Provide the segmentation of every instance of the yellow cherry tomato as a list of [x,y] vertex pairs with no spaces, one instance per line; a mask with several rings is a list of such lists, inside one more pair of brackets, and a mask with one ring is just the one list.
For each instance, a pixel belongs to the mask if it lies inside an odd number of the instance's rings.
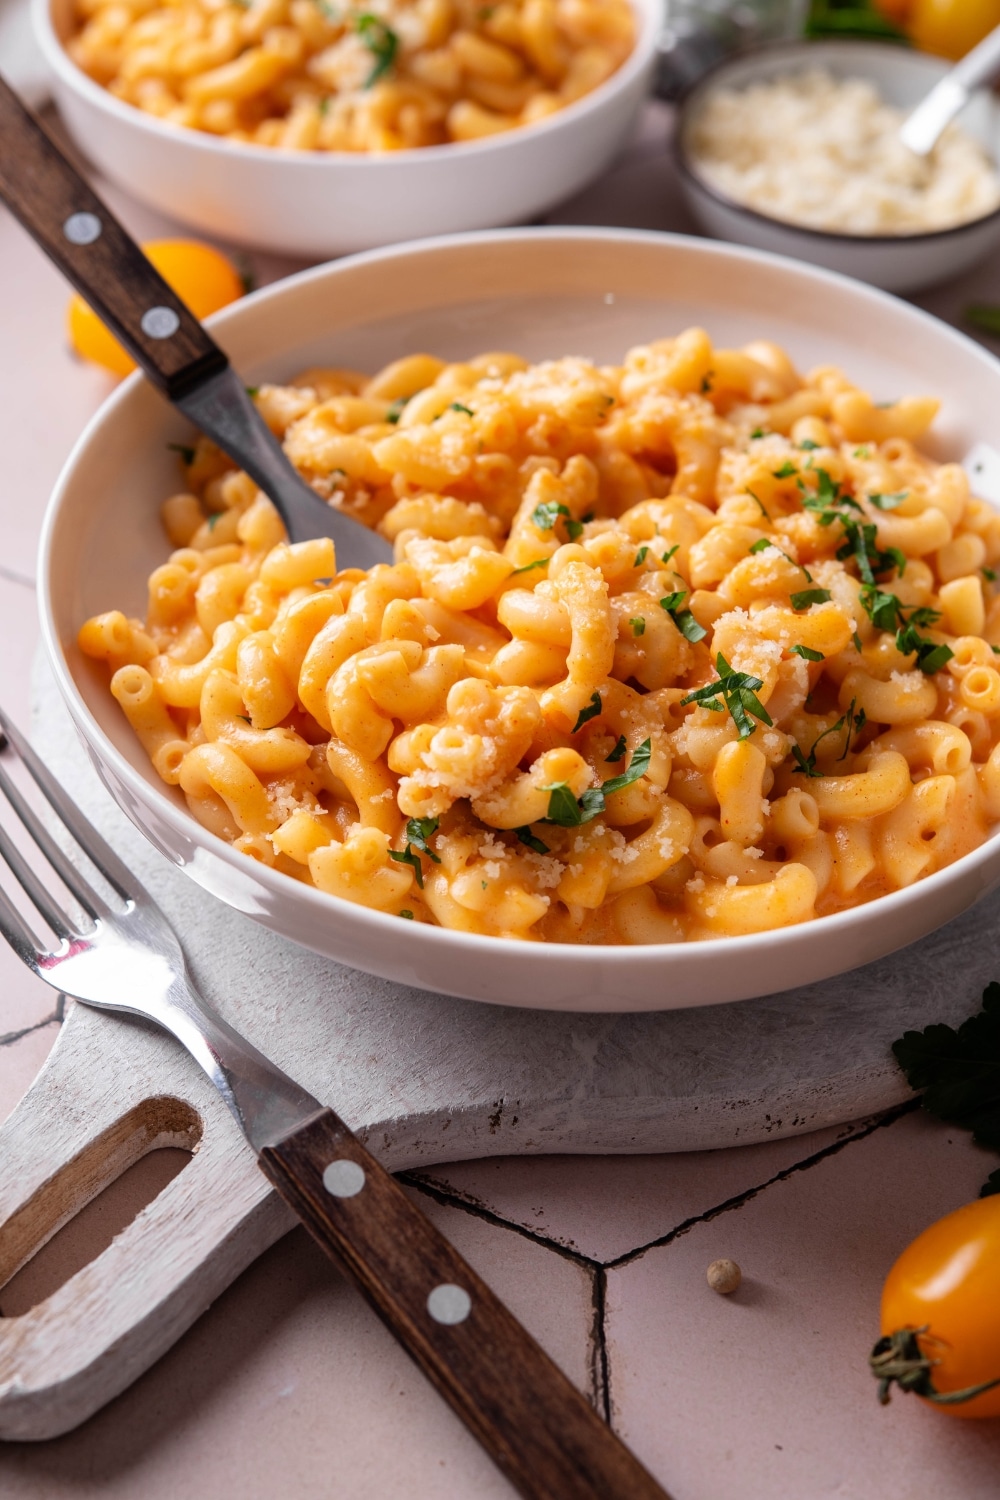
[[[872,1372],[884,1379],[896,1379],[903,1389],[913,1389],[934,1405],[934,1395],[962,1392],[1000,1378],[1000,1196],[990,1196],[965,1206],[930,1226],[907,1247],[890,1271],[884,1287],[881,1311],[882,1339],[871,1357]],[[991,1417],[1000,1415],[1000,1387],[998,1383],[989,1391],[939,1408],[960,1417]],[[893,1375],[889,1365],[897,1353],[903,1363],[913,1362],[912,1374]]]
[[[184,240],[162,240],[145,243],[142,247],[147,256],[166,281],[199,318],[206,317],[241,297],[245,290],[239,272],[221,252],[205,244]],[[68,330],[72,347],[82,358],[100,365],[117,375],[123,376],[135,369],[135,363],[82,297],[75,293],[68,308]]]
[[959,60],[1000,23],[1000,0],[913,0],[906,22],[907,33],[918,48],[952,60]]

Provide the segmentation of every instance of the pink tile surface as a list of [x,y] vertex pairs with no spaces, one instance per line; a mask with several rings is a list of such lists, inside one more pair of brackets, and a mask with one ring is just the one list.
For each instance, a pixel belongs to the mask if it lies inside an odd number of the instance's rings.
[[[897,1255],[926,1224],[974,1197],[996,1158],[969,1145],[968,1138],[917,1116],[908,1116],[804,1171],[775,1184],[736,1211],[721,1215],[608,1275],[607,1319],[612,1408],[618,1429],[678,1500],[700,1500],[737,1494],[755,1500],[855,1500],[932,1494],[954,1500],[993,1500],[999,1491],[1000,1421],[963,1422],[928,1409],[913,1398],[897,1395],[886,1409],[879,1407],[865,1359],[877,1335],[881,1283]],[[707,1288],[705,1269],[718,1256],[738,1261],[746,1278],[738,1294],[724,1298]]]

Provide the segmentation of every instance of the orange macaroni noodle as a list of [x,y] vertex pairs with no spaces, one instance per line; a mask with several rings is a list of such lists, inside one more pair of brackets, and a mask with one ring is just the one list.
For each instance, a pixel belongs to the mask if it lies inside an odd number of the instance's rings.
[[405,918],[480,934],[583,943],[673,942],[762,931],[836,912],[908,885],[980,845],[1000,818],[1000,607],[993,591],[1000,516],[974,496],[959,465],[935,463],[916,448],[938,405],[920,396],[877,405],[833,366],[802,376],[774,343],[717,349],[699,328],[630,350],[620,368],[568,357],[532,366],[510,353],[486,354],[458,364],[412,355],[369,377],[341,369],[309,369],[288,386],[260,386],[254,399],[294,464],[319,494],[393,540],[394,564],[338,571],[331,540],[288,545],[272,504],[204,438],[198,441],[162,517],[174,550],[152,576],[144,621],[113,610],[83,625],[81,648],[110,666],[112,690],[162,779],[182,792],[198,820],[252,858],[341,898]]
[[80,68],[121,100],[170,123],[258,145],[308,151],[387,151],[477,139],[542,120],[596,88],[619,67],[634,47],[635,18],[627,0],[504,0],[491,5],[475,0],[203,0],[75,0],[78,28],[67,49]]

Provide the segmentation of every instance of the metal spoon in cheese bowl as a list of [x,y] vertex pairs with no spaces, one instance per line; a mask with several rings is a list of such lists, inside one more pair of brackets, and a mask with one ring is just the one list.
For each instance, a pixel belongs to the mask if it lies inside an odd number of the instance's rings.
[[125,230],[0,77],[0,195],[37,242],[107,324],[160,392],[250,475],[276,506],[292,543],[328,535],[334,541],[340,566],[365,568],[391,560],[391,547],[381,536],[327,504],[300,478],[254,405],[238,373],[196,317],[166,283]]
[[946,128],[969,102],[975,89],[992,79],[1000,68],[1000,26],[998,26],[941,78],[906,120],[900,132],[900,139],[914,154],[928,156]]

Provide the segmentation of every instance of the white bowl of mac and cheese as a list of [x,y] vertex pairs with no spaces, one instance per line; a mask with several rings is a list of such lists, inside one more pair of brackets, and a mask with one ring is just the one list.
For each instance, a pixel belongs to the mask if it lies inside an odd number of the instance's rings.
[[491,1002],[565,1009],[641,1010],[723,1002],[814,981],[873,960],[953,918],[1000,879],[1000,673],[998,669],[1000,520],[954,461],[990,428],[1000,394],[1000,367],[977,346],[920,311],[836,276],[749,251],[667,236],[566,229],[465,236],[368,254],[292,278],[219,315],[212,323],[291,457],[316,489],[393,539],[397,561],[367,576],[339,571],[329,541],[287,547],[270,504],[135,376],[101,410],[71,456],[48,511],[41,568],[46,639],[62,689],[106,785],[150,840],[212,893],[303,945],[389,978]]
[[434,0],[388,0],[373,9],[357,0],[337,6],[290,0],[200,0],[123,12],[112,0],[33,0],[36,33],[52,74],[55,101],[81,148],[106,176],[141,200],[194,228],[225,239],[314,259],[412,238],[525,221],[573,193],[607,166],[627,137],[650,84],[658,20],[659,0],[525,0],[494,7]]

